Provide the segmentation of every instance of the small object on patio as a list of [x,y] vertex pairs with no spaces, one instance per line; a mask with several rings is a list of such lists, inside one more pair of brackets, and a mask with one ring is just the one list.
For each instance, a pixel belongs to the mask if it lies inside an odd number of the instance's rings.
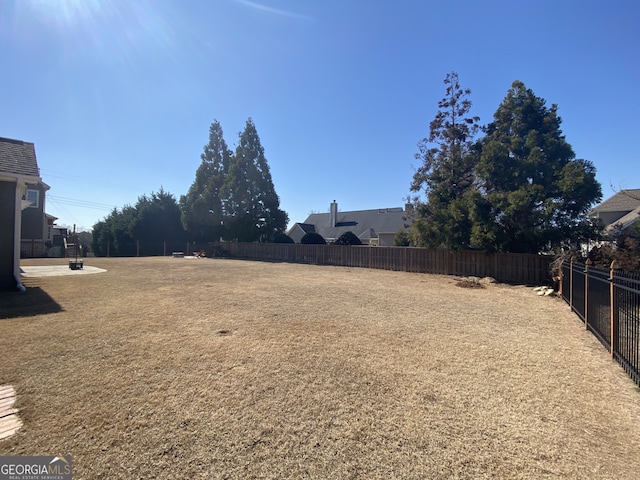
[[69,268],[72,270],[78,270],[83,269],[83,260],[81,259],[77,259],[73,260],[69,260]]
[[78,240],[78,236],[76,232],[76,225],[74,224],[73,228],[73,232],[70,238],[73,240],[73,247],[75,254],[75,259],[69,259],[69,268],[72,270],[78,270],[83,268],[83,259],[79,258]]
[[184,252],[180,252],[176,251],[177,252],[172,252],[172,257],[175,258],[184,258]]

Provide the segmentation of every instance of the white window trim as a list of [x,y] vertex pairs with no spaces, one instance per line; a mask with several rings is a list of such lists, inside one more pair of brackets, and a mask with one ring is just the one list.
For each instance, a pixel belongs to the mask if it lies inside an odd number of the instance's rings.
[[28,189],[27,192],[26,199],[29,200],[29,194],[34,191],[36,197],[35,202],[31,203],[28,208],[39,208],[40,193],[38,190],[32,189]]

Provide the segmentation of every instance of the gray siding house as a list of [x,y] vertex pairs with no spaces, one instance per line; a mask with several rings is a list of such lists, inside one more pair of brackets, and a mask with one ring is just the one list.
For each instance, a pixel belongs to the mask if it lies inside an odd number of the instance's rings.
[[604,227],[607,233],[618,227],[623,231],[628,230],[631,226],[637,222],[640,217],[640,189],[629,189],[622,190],[595,207],[589,212],[589,216],[599,220]]
[[[20,251],[23,222],[23,211],[32,206],[35,200],[36,192],[38,192],[40,217],[37,223],[44,221],[42,212],[44,208],[44,192],[47,188],[41,180],[36,158],[34,143],[0,137],[0,290],[24,290],[20,277]],[[31,223],[28,215],[26,220]]]

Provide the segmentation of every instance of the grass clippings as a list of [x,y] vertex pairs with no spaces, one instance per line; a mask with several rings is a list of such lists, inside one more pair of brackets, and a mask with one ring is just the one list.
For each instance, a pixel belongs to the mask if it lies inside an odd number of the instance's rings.
[[[143,258],[139,259],[90,259],[86,262],[109,271],[92,275],[24,279],[43,305],[30,306],[20,295],[1,295],[0,319],[0,383],[14,385],[24,426],[10,439],[0,442],[0,455],[73,455],[74,479],[275,478],[593,478],[635,479],[640,475],[640,396],[629,378],[560,299],[531,295],[530,288],[490,285],[484,290],[454,288],[455,278],[363,269],[210,259]],[[32,265],[56,260],[28,260]]]

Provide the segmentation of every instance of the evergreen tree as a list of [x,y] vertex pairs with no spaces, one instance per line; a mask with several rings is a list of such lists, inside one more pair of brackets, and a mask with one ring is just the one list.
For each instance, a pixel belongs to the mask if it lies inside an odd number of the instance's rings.
[[423,192],[426,196],[426,203],[418,196],[413,198],[416,216],[413,226],[413,234],[416,245],[430,247],[444,246],[454,249],[468,248],[471,234],[471,222],[469,216],[469,199],[474,187],[474,167],[478,157],[473,141],[479,130],[479,117],[469,116],[471,102],[468,98],[471,91],[460,87],[457,73],[451,72],[445,77],[446,95],[438,104],[439,111],[430,124],[430,135],[419,143],[419,152],[415,156],[423,163],[415,172],[410,191],[418,193]]
[[120,210],[114,208],[110,214],[103,220],[95,224],[93,228],[93,235],[92,248],[97,256],[125,256],[146,255],[160,255],[164,253],[164,244],[166,240],[168,249],[179,249],[184,239],[184,232],[180,219],[180,210],[174,196],[161,187],[158,193],[153,192],[150,196],[142,195],[134,206],[127,205]]
[[144,195],[138,198],[135,208],[136,212],[135,221],[131,229],[132,236],[140,245],[140,255],[160,255],[164,253],[165,241],[169,251],[181,249],[185,236],[181,220],[181,212],[174,196],[161,187],[158,193],[152,192],[150,196]]
[[209,141],[201,155],[201,163],[196,172],[196,177],[187,194],[180,197],[180,208],[182,212],[182,223],[190,238],[200,242],[218,240],[224,233],[222,202],[220,192],[228,170],[232,153],[229,149],[223,137],[223,132],[219,122],[215,119],[209,129]]
[[239,134],[239,142],[235,153],[230,160],[229,166],[220,189],[221,206],[226,238],[236,240],[248,242],[260,240],[265,241],[275,233],[283,231],[286,227],[288,220],[287,214],[279,208],[279,198],[275,191],[269,167],[255,125],[250,117],[246,123],[245,130]]
[[342,234],[335,240],[334,245],[362,245],[361,240],[351,231],[347,231]]
[[563,136],[560,128],[561,120],[557,113],[557,106],[546,107],[544,99],[538,97],[520,81],[515,81],[494,115],[494,121],[488,125],[476,171],[481,190],[471,193],[472,244],[487,250],[534,253],[560,244],[567,239],[578,241],[591,235],[593,230],[585,213],[601,198],[601,188],[595,177],[595,167],[588,160],[576,160],[572,149]]
[[127,205],[120,210],[114,208],[111,212],[104,220],[97,223],[93,228],[93,240],[92,247],[96,255],[125,256],[136,256],[136,243],[132,233],[135,224],[136,216],[136,211],[134,207]]
[[318,245],[322,244],[322,245],[326,244],[326,240],[319,233],[313,232],[308,232],[301,238],[300,243],[301,244],[318,244]]

